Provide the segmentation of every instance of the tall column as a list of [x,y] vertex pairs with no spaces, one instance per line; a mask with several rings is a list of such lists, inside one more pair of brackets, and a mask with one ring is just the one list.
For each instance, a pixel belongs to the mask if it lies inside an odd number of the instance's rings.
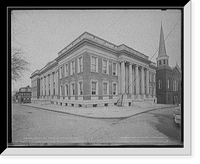
[[56,71],[56,77],[55,81],[56,85],[56,95],[58,95],[58,88],[59,90],[58,80],[59,76],[58,75],[58,71]]
[[40,96],[42,96],[42,78],[40,78]]
[[146,74],[146,95],[148,98],[149,94],[149,71],[147,67]]
[[121,90],[122,94],[125,93],[125,63],[123,60],[121,63]]
[[128,93],[129,92],[128,88],[129,82],[128,76],[129,76],[128,66],[125,61],[125,92]]
[[55,94],[57,97],[58,93],[58,83],[57,85],[58,81],[58,73],[56,69],[54,76],[55,76],[54,83],[55,81]]
[[132,64],[130,62],[129,67],[129,94],[130,94],[134,93],[131,91],[133,91],[132,86],[133,86],[132,75]]
[[46,83],[46,94],[48,97],[49,93],[49,74],[47,74],[46,78],[47,76]]
[[139,78],[138,69],[138,65],[136,65],[135,70],[135,75],[136,81],[135,79],[136,91],[136,96],[140,95],[139,94]]
[[132,92],[134,95],[135,91],[135,79],[136,81],[135,76],[135,70],[133,66],[132,68],[132,85],[133,83],[132,88]]
[[144,96],[144,89],[145,91],[144,83],[145,85],[144,80],[144,68],[142,66],[141,71],[141,95]]
[[45,96],[45,87],[46,83],[45,85],[46,77],[45,75],[43,78],[43,96]]
[[50,76],[50,95],[53,95],[53,73],[51,73]]
[[119,61],[118,65],[117,69],[118,67],[118,85],[119,83],[118,88],[118,92],[120,95],[121,91],[121,63]]

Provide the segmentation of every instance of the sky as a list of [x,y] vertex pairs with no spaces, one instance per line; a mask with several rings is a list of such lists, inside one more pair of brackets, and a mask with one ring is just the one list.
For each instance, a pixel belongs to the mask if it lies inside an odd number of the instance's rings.
[[29,70],[24,73],[20,80],[16,82],[12,82],[12,90],[17,90],[21,87],[29,85],[31,86],[31,81],[30,76],[34,71],[43,67],[50,61],[54,60],[58,56],[58,52],[60,51],[83,33],[86,31],[105,40],[117,45],[124,44],[148,56],[151,61],[156,62],[157,52],[159,44],[161,21],[163,28],[167,54],[169,57],[169,66],[174,67],[177,63],[181,68],[181,11],[176,9],[163,11],[156,9],[152,10],[146,9],[141,10],[137,9],[121,9],[119,10],[13,10],[13,18],[11,18],[11,43],[12,47],[16,47],[23,50],[23,56],[29,63]]

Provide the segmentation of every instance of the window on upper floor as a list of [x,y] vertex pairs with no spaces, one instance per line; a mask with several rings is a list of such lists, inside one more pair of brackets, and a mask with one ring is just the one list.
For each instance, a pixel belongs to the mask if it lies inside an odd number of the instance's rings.
[[117,75],[117,63],[113,62],[112,65],[112,75]]
[[69,65],[67,64],[65,64],[65,76],[66,78],[69,74]]
[[91,71],[94,72],[98,72],[98,61],[97,63],[98,58],[95,56],[91,56]]
[[60,67],[59,74],[61,80],[63,77],[63,67]]
[[73,59],[71,62],[71,75],[74,75],[75,73],[75,61]]
[[108,66],[108,60],[104,59],[102,61],[102,73],[107,74],[109,73]]
[[78,73],[83,72],[83,56],[79,57],[78,58],[78,63],[77,61],[78,65]]

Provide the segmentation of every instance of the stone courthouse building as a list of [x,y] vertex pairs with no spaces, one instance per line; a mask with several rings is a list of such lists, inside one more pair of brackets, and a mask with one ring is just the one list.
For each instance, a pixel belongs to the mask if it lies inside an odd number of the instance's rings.
[[87,32],[85,32],[62,50],[58,53],[58,57],[54,60],[46,64],[43,68],[32,73],[30,79],[31,77],[33,92],[32,102],[41,101],[45,101],[60,105],[69,106],[90,107],[115,105],[123,93],[123,106],[130,106],[138,102],[148,101],[151,102],[157,102],[156,93],[156,68],[155,63],[151,62],[147,56],[123,44],[118,46],[91,34]]

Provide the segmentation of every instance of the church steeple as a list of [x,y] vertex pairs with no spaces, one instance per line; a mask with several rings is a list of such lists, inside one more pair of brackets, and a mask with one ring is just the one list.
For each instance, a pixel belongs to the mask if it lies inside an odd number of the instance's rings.
[[158,57],[156,58],[157,62],[157,66],[159,67],[164,66],[168,66],[168,59],[169,57],[166,52],[165,42],[163,30],[162,25],[162,21],[161,24],[160,37],[159,46]]

